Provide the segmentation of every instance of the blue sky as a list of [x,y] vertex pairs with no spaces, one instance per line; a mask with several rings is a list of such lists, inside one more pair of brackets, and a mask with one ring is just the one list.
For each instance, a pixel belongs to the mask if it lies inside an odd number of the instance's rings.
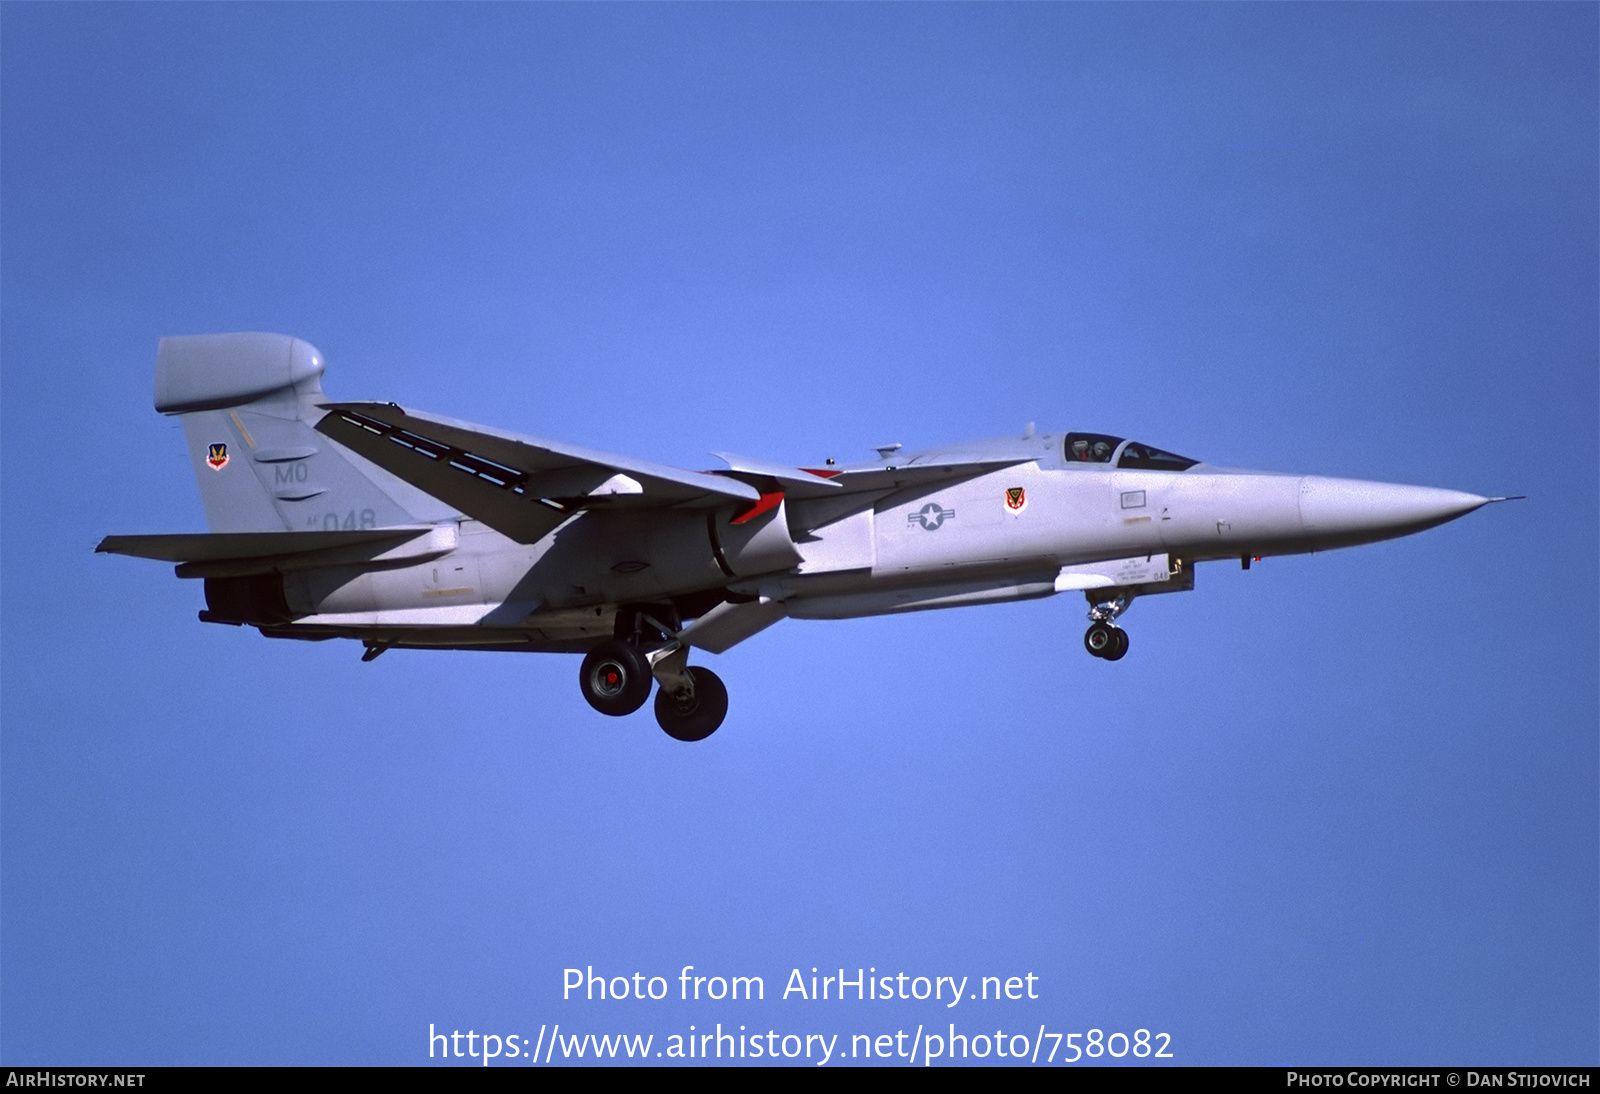
[[[849,1037],[957,1023],[957,1032],[1165,1031],[1179,1063],[1594,1064],[1600,1051],[1597,795],[1597,9],[1592,5],[8,5],[0,7],[0,1055],[7,1064],[428,1063],[427,1029],[672,1035],[722,1025]],[[728,723],[701,747],[670,742],[645,715],[611,722],[582,703],[572,657],[401,652],[361,665],[354,645],[282,643],[195,621],[202,593],[162,565],[92,554],[101,535],[204,528],[178,429],[149,406],[157,338],[232,329],[292,332],[328,355],[327,389],[692,468],[716,450],[800,463],[1042,428],[1109,431],[1217,463],[1530,496],[1409,539],[1331,554],[1201,568],[1194,593],[1140,602],[1126,617],[1133,651],[1114,666],[1085,656],[1077,598],[833,624],[790,621],[715,659],[732,697]],[[1039,1000],[821,1004],[778,998],[792,968],[1038,978]],[[683,967],[766,979],[762,1003],[563,1001],[563,968],[675,978]]]

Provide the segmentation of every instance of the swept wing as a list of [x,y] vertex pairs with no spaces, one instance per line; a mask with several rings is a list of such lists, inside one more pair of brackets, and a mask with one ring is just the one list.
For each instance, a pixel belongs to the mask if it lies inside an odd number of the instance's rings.
[[685,470],[554,441],[518,435],[450,419],[412,413],[386,403],[325,403],[326,415],[316,424],[316,430],[406,481],[519,542],[535,543],[577,512],[591,508],[705,508],[759,501],[760,491],[734,478]]

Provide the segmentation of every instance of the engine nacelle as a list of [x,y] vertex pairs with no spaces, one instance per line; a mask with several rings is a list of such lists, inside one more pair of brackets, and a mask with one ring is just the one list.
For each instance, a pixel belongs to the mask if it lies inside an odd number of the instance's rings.
[[765,494],[754,508],[741,513],[720,513],[708,521],[712,545],[718,564],[728,576],[741,577],[789,569],[800,564],[802,558],[790,534],[783,494]]

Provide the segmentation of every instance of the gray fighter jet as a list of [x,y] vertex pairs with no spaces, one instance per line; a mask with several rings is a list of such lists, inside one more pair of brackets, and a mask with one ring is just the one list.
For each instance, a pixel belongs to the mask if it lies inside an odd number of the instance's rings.
[[1085,646],[1093,656],[1118,661],[1130,645],[1117,620],[1137,596],[1192,590],[1197,563],[1327,550],[1407,535],[1454,519],[1498,499],[1442,489],[1219,468],[1142,443],[1097,433],[1036,433],[912,452],[887,444],[862,465],[797,468],[719,453],[727,468],[699,473],[406,410],[394,403],[331,403],[321,390],[324,357],[310,344],[282,334],[245,333],[161,339],[154,406],[183,424],[210,531],[204,534],[110,536],[96,550],[178,563],[177,576],[204,581],[206,622],[253,626],[273,638],[360,640],[368,661],[395,647],[581,653],[580,688],[591,707],[613,717],[635,712],[656,689],[655,714],[663,729],[678,740],[701,740],[719,728],[727,709],[727,689],[710,669],[686,664],[691,648],[720,653],[784,618],[837,619],[1083,593],[1090,607]]

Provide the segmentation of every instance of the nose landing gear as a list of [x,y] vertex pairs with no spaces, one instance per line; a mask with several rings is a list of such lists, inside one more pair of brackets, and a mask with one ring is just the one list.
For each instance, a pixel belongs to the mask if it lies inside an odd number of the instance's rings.
[[1090,609],[1088,614],[1092,624],[1085,633],[1084,642],[1085,648],[1091,655],[1110,661],[1120,660],[1128,652],[1129,640],[1128,634],[1114,623],[1115,619],[1126,610],[1132,599],[1132,593],[1124,593],[1111,600],[1096,600],[1093,593],[1089,593]]
[[1124,630],[1108,623],[1097,622],[1090,626],[1085,635],[1084,642],[1087,651],[1092,655],[1106,660],[1115,661],[1121,659],[1126,653],[1129,647],[1129,637]]

